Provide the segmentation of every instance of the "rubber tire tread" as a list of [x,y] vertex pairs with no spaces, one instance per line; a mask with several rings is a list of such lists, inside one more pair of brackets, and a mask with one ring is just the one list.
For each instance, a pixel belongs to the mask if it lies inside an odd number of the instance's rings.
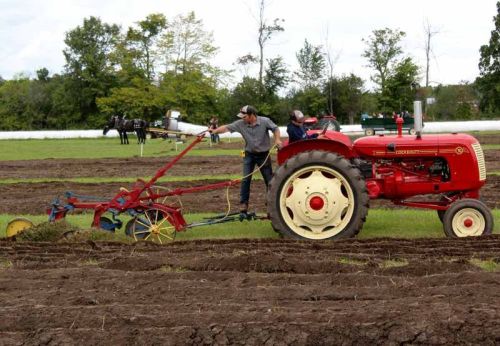
[[361,230],[368,214],[369,204],[369,199],[365,182],[359,170],[347,160],[338,154],[330,152],[318,150],[313,150],[300,153],[290,158],[282,165],[277,169],[269,185],[267,196],[268,213],[269,213],[273,229],[282,234],[285,238],[313,240],[300,236],[288,227],[281,216],[279,210],[279,197],[285,181],[294,173],[299,170],[308,166],[314,166],[318,165],[327,167],[335,170],[344,176],[350,185],[354,195],[355,202],[355,206],[351,220],[345,229],[333,236],[327,239],[335,239],[350,238],[356,236]]

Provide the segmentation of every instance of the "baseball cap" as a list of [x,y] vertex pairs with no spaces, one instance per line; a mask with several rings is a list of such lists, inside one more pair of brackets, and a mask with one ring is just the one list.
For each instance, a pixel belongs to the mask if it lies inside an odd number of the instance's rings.
[[304,116],[302,112],[298,110],[294,110],[293,113],[294,116],[296,121],[301,122],[304,120]]
[[236,115],[238,116],[236,117],[243,118],[249,114],[257,114],[257,111],[253,106],[247,105],[240,109],[240,113]]

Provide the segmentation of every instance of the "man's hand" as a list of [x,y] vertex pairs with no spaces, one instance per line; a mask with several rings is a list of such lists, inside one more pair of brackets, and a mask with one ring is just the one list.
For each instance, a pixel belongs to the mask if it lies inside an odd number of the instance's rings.
[[283,145],[281,141],[282,140],[276,140],[275,143],[275,145],[279,151],[283,146]]

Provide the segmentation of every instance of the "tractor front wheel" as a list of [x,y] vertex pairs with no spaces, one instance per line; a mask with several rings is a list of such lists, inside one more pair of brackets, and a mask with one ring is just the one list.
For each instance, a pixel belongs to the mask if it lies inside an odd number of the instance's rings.
[[322,151],[311,151],[301,153],[291,158],[278,168],[270,184],[267,196],[268,211],[270,216],[273,228],[288,238],[317,240],[345,238],[354,236],[361,230],[367,214],[369,201],[365,183],[358,169],[351,165],[349,161],[334,153]]
[[465,237],[487,235],[491,234],[493,229],[494,224],[493,215],[487,206],[481,201],[474,199],[462,199],[454,202],[445,212],[443,218],[443,225],[446,236],[451,237]]
[[373,136],[375,134],[375,130],[371,128],[367,128],[365,131],[365,135],[368,136]]

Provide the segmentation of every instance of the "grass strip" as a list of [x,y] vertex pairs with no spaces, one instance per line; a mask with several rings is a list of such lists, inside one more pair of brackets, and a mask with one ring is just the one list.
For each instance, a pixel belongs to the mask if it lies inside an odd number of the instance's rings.
[[[429,210],[403,210],[371,209],[366,222],[358,237],[360,239],[381,237],[404,238],[440,238],[444,237],[443,227],[438,218],[436,212]],[[227,223],[196,227],[183,232],[179,232],[176,239],[180,240],[195,239],[221,239],[244,238],[275,238],[279,235],[273,230],[269,221],[265,220],[249,221]],[[47,215],[15,215],[1,214],[0,219],[0,237],[4,237],[7,223],[15,217],[26,217],[36,224],[47,221]],[[68,223],[82,229],[89,229],[92,221],[92,213],[70,214],[66,217]],[[184,215],[188,223],[199,221],[206,217],[213,217],[213,214],[190,214]],[[494,234],[500,234],[500,209],[494,209],[493,213],[495,221]],[[118,237],[123,239],[124,227],[116,232]],[[124,226],[130,218],[126,216],[120,216]]]
[[485,144],[480,146],[483,148],[481,149],[486,150],[499,150],[500,148],[500,144]]
[[[135,139],[128,145],[121,145],[118,138],[97,138],[93,139],[81,138],[75,139],[40,139],[18,140],[5,140],[1,141],[3,151],[0,151],[0,161],[24,160],[47,159],[53,158],[58,159],[115,158],[126,157],[141,157],[141,146],[134,143]],[[175,141],[171,141],[159,139],[149,140],[142,148],[142,157],[176,156],[193,140],[189,137],[184,143],[176,146]],[[207,156],[234,155],[239,156],[242,150],[238,149],[222,149],[216,145],[210,147],[209,143],[205,140],[193,148],[188,154],[190,156]],[[243,143],[240,140],[242,148]]]
[[[64,182],[85,183],[133,183],[138,180],[136,177],[86,177],[64,178],[52,178],[40,178],[18,179],[11,178],[7,179],[0,179],[0,184],[32,183]],[[230,174],[226,175],[220,175],[214,176],[210,175],[188,176],[164,176],[157,181],[161,182],[171,182],[194,181],[213,180],[218,181],[222,181],[240,179],[242,175],[234,174]],[[261,174],[255,174],[253,179],[262,179]],[[150,177],[142,177],[141,179],[147,182],[152,178]]]

